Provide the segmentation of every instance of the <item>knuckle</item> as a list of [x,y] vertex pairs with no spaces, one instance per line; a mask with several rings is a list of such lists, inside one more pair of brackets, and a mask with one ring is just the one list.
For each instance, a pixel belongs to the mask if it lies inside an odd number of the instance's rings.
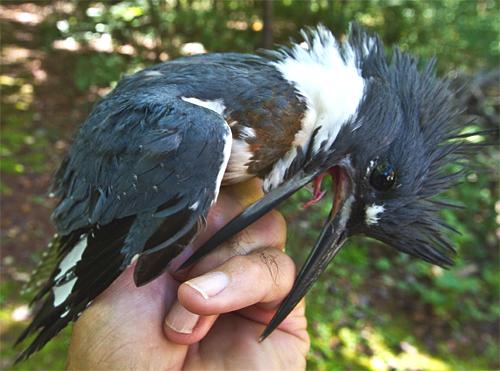
[[266,236],[268,245],[274,247],[281,249],[285,246],[286,242],[287,225],[285,219],[282,214],[274,210],[268,214],[267,218],[268,219],[264,221],[266,226],[267,231]]
[[274,254],[267,251],[261,251],[257,254],[261,263],[261,266],[266,268],[267,274],[271,277],[273,284],[278,284],[280,269],[278,262],[278,258]]

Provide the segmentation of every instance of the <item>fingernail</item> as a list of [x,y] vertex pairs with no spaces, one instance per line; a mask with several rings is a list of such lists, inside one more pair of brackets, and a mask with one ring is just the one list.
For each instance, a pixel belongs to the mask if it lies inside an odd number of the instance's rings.
[[180,333],[187,334],[191,334],[198,321],[200,316],[196,314],[190,312],[186,309],[177,301],[176,301],[170,310],[168,314],[165,319],[165,324],[174,331]]
[[199,292],[203,297],[203,298],[208,299],[215,296],[225,289],[229,282],[229,278],[225,273],[221,272],[212,272],[190,280],[184,283]]

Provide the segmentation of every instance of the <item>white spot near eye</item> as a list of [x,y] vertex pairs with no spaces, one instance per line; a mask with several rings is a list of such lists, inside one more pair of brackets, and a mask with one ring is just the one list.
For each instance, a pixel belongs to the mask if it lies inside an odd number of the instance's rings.
[[189,208],[191,210],[195,210],[197,209],[199,205],[199,201],[194,202],[191,206],[190,204]]
[[380,214],[384,212],[385,208],[381,205],[372,204],[372,205],[367,206],[365,212],[365,220],[367,225],[373,225],[377,224],[380,219]]

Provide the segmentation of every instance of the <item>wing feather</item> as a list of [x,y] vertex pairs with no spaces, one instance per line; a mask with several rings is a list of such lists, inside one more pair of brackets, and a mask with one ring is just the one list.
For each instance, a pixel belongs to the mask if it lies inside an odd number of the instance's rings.
[[[30,326],[21,334],[19,341],[34,333],[36,337],[20,356],[19,361],[40,348],[71,321],[76,319],[91,301],[111,284],[130,263],[134,255],[142,253],[135,276],[137,284],[149,282],[164,271],[168,263],[194,236],[216,198],[220,185],[220,174],[224,172],[231,143],[229,127],[223,117],[212,111],[174,98],[168,89],[156,88],[152,90],[128,92],[116,91],[98,104],[77,135],[72,148],[56,174],[52,192],[61,199],[52,216],[59,233],[54,242],[58,244],[48,256],[57,262],[48,280],[35,297],[38,309]],[[85,243],[83,253],[75,254],[81,243]],[[72,252],[76,259],[70,259]]]

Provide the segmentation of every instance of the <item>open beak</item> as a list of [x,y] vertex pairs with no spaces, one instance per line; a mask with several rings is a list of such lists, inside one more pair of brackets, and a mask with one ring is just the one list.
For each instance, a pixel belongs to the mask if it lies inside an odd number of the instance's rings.
[[[351,166],[349,161],[345,160],[327,171],[333,178],[335,194],[331,211],[322,229],[319,237],[307,260],[300,271],[292,289],[262,334],[260,340],[265,339],[286,317],[303,297],[341,248],[347,237],[346,227],[351,213],[351,208],[354,198],[354,191],[350,176]],[[267,194],[246,209],[217,232],[189,258],[177,269],[183,270],[212,251],[222,243],[280,204],[298,190],[315,179],[324,177],[324,173],[317,173],[308,174],[299,173],[280,186]],[[312,205],[321,199],[323,193],[319,190],[313,200]]]
[[257,201],[246,209],[218,231],[186,260],[177,270],[185,269],[212,251],[225,241],[239,232],[277,206],[282,202],[287,199],[298,190],[313,180],[317,174],[307,174],[299,173],[281,186],[273,190]]
[[259,339],[261,340],[265,339],[288,315],[304,296],[339,251],[347,237],[346,229],[347,223],[350,217],[352,203],[354,198],[353,193],[352,184],[345,168],[339,166],[335,166],[328,171],[332,176],[335,190],[335,194],[331,211],[312,250],[300,271],[293,287],[268,325]]

